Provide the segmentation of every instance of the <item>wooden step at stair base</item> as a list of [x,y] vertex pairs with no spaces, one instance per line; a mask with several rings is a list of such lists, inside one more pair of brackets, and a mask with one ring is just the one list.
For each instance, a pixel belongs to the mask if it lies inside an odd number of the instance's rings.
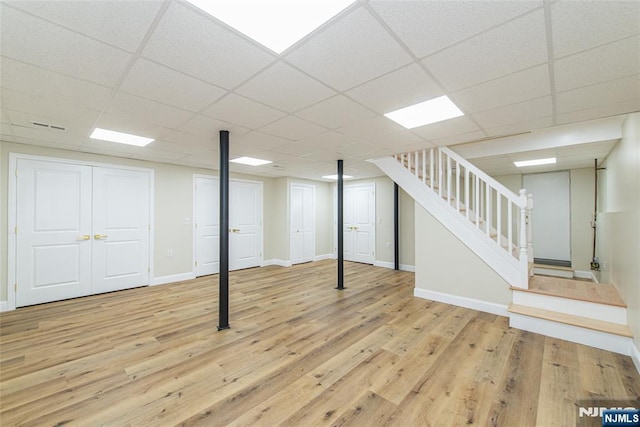
[[557,295],[552,295],[544,293],[531,292],[531,290],[512,287],[512,303],[516,305],[525,306],[529,308],[540,309],[607,322],[623,325],[626,325],[628,316],[626,307],[582,300],[567,298]]
[[528,289],[518,289],[523,291],[563,297],[565,298],[610,305],[622,307],[626,307],[626,305],[618,293],[616,287],[610,284],[587,282],[585,281],[554,277],[534,275],[529,280],[529,285]]
[[633,342],[631,330],[625,325],[612,323],[535,308],[512,304],[509,307],[510,326],[515,328],[532,332],[617,353],[630,356],[632,350]]
[[556,266],[543,264],[534,264],[534,274],[540,274],[549,276],[553,276],[567,278],[574,278],[574,270],[569,267]]

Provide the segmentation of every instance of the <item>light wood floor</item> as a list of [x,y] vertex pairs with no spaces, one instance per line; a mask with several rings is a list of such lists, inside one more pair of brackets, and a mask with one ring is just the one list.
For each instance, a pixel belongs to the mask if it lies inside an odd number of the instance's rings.
[[231,330],[217,332],[217,275],[177,284],[137,289],[26,308],[0,315],[1,337],[0,425],[30,425],[122,425],[287,426],[334,425],[379,426],[465,425],[532,426],[575,425],[578,399],[601,398],[629,399],[640,396],[640,379],[630,358],[510,328],[505,318],[412,297],[414,274],[350,263],[346,264],[346,291],[335,291],[335,261],[323,261],[289,268],[269,267],[231,273]]

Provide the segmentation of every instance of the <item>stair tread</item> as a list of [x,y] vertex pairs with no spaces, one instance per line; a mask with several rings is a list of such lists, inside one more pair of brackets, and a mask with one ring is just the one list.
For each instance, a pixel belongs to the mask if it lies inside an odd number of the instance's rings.
[[572,272],[575,270],[571,267],[559,266],[535,263],[534,266],[536,268],[553,270],[568,271]]
[[632,338],[633,334],[628,326],[589,318],[536,308],[515,304],[511,304],[508,309],[509,312],[566,324],[584,328]]
[[601,284],[557,277],[534,275],[529,278],[529,288],[510,288],[514,290],[553,296],[582,301],[626,308],[626,304],[620,297],[615,286],[608,284]]

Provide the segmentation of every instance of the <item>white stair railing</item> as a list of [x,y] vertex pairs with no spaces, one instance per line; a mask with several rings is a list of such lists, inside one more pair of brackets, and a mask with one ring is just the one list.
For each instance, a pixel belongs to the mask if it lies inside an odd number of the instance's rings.
[[520,265],[524,275],[515,286],[526,287],[530,270],[528,266],[533,260],[532,219],[533,197],[523,189],[517,194],[513,192],[459,155],[444,146],[414,152],[399,154],[394,157],[419,180],[446,202],[453,214],[464,217],[470,225],[482,233],[488,242],[493,242],[494,248]]

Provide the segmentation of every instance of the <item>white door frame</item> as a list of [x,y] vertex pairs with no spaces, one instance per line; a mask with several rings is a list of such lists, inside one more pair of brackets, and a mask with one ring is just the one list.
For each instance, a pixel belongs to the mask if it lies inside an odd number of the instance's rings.
[[[289,187],[289,191],[288,198],[289,202],[288,223],[287,228],[288,226],[290,245],[289,256],[291,265],[293,265],[293,238],[291,222],[292,214],[291,203],[292,197],[293,187],[299,187],[310,188],[312,192],[312,210],[314,229],[313,244],[314,242],[314,255],[312,261],[315,259],[316,255],[316,234],[317,230],[316,223],[316,187],[313,185],[294,182],[290,182]],[[303,258],[304,260],[304,253]]]
[[149,282],[153,276],[154,268],[154,209],[155,203],[154,199],[155,193],[154,188],[155,182],[153,169],[111,164],[87,160],[87,161],[9,152],[9,168],[7,216],[8,221],[7,236],[7,310],[15,310],[16,306],[16,277],[17,261],[16,257],[17,245],[16,231],[17,221],[17,195],[16,191],[17,187],[17,159],[46,161],[64,164],[81,165],[146,172],[150,175],[150,212],[149,219],[150,223],[149,246],[149,264],[150,268],[149,275]]
[[[192,234],[192,256],[192,269],[193,277],[196,277],[197,243],[196,227],[195,227],[197,218],[196,205],[196,179],[199,178],[220,180],[218,175],[197,174],[193,174],[193,201]],[[264,226],[263,222],[264,216],[264,184],[262,181],[242,179],[230,178],[229,182],[241,182],[259,184],[260,188],[260,214],[259,216],[260,228],[259,267],[264,266]]]

